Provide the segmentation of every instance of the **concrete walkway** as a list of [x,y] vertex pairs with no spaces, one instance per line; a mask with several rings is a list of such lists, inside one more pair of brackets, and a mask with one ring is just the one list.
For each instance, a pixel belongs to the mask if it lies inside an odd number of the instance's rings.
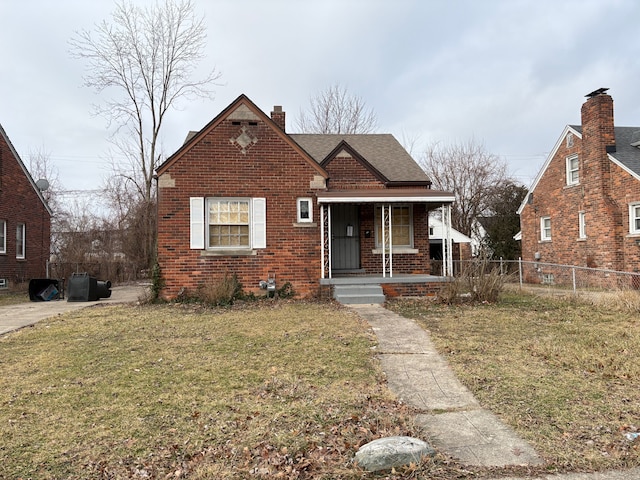
[[116,287],[112,288],[112,293],[110,298],[105,298],[92,302],[68,302],[65,300],[58,300],[43,302],[30,302],[0,307],[0,335],[28,326],[32,325],[42,320],[59,315],[66,312],[101,304],[126,303],[136,302],[144,293],[148,286],[136,284]]
[[[438,354],[427,332],[413,321],[396,314],[379,305],[348,305],[370,324],[378,340],[378,355],[390,388],[402,401],[420,410],[417,420],[429,434],[428,442],[442,453],[457,459],[464,464],[472,466],[499,467],[526,465],[539,466],[545,464],[533,448],[492,413],[482,408],[469,390],[460,383],[444,358]],[[624,480],[640,478],[640,467],[629,470],[586,474],[582,473],[528,477],[528,480]],[[508,477],[499,480],[523,480],[522,478]]]
[[470,391],[461,384],[445,360],[437,352],[426,331],[411,320],[396,314],[378,305],[351,305],[353,309],[370,324],[378,339],[378,354],[390,388],[401,400],[423,412],[417,418],[418,423],[425,427],[430,436],[428,440],[435,448],[467,465],[493,467],[521,465],[542,465],[542,461],[532,447],[489,411],[482,409]]

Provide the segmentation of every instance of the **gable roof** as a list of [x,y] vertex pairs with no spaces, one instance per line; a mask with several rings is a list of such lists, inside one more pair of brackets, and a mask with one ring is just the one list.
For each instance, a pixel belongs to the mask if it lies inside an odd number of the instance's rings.
[[[441,240],[445,239],[446,235],[446,229],[441,219],[436,215],[430,212],[429,217],[429,227],[433,229],[433,234],[430,233],[429,238],[431,240]],[[472,239],[469,237],[458,231],[453,228],[450,228],[450,235],[453,242],[458,243],[471,243]]]
[[325,178],[329,177],[327,172],[303,149],[295,142],[267,115],[250,100],[246,95],[242,94],[204,127],[199,132],[189,132],[183,145],[173,154],[169,157],[156,169],[156,173],[160,175],[183,156],[187,152],[218,125],[230,115],[235,115],[239,118],[240,116],[253,119],[257,117],[272,127],[273,131],[279,136],[301,155],[317,172]]
[[412,184],[431,184],[430,179],[392,134],[289,134],[315,161],[321,164],[331,156],[338,145],[343,142],[347,144],[361,156],[373,169],[384,177],[388,182]]
[[[614,132],[616,144],[616,150],[607,154],[610,160],[619,166],[640,181],[640,127],[614,127]],[[567,125],[537,175],[528,191],[529,194],[534,191],[542,176],[557,152],[565,137],[569,131],[582,140],[582,126],[578,125]],[[516,213],[520,214],[527,203],[529,195],[527,195]]]
[[18,154],[1,124],[0,125],[0,135],[4,140],[17,163],[19,165],[28,181],[47,211],[50,216],[54,214],[45,199],[41,191],[36,184],[28,170]]

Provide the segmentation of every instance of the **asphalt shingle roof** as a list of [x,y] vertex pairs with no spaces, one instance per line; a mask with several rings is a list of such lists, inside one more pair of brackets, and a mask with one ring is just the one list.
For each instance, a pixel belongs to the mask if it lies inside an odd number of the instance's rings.
[[288,134],[292,139],[320,164],[340,142],[344,141],[360,154],[365,160],[391,182],[412,182],[421,181],[428,182],[430,179],[392,134]]
[[[640,141],[640,127],[616,127],[614,129],[616,144],[616,151],[609,154],[613,157],[627,168],[640,176],[640,147],[631,145]],[[572,125],[570,126],[582,135],[582,127],[578,125]]]

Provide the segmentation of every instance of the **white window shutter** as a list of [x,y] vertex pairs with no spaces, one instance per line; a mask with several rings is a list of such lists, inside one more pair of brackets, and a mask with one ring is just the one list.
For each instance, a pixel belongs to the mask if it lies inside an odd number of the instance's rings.
[[199,249],[201,250],[205,248],[205,212],[204,206],[205,202],[203,197],[190,197],[190,249]]
[[254,198],[252,201],[252,248],[266,248],[266,198]]

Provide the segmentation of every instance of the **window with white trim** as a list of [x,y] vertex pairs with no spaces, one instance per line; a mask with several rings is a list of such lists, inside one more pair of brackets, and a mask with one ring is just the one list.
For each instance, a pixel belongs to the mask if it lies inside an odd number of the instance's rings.
[[580,211],[582,212],[579,212],[579,239],[585,239],[587,238],[586,227],[586,216],[585,212]]
[[550,241],[551,239],[551,218],[547,216],[548,217],[541,217],[540,222],[541,241]]
[[16,227],[16,259],[24,259],[26,255],[25,256],[26,244],[26,227],[24,223],[18,223]]
[[579,162],[578,155],[572,155],[566,158],[566,185],[575,185],[579,184]]
[[4,220],[0,220],[0,254],[5,254],[7,245],[6,240],[6,221]]
[[241,247],[250,248],[249,199],[233,199],[209,198],[207,201],[207,216],[208,248],[217,248]]
[[640,234],[640,203],[634,203],[629,205],[629,220],[630,230],[629,230],[631,234]]
[[207,249],[216,251],[261,248],[266,248],[266,200],[262,198],[249,198],[191,197],[190,202],[190,249]]
[[[392,247],[413,247],[413,231],[412,210],[411,205],[392,205],[392,212],[391,221]],[[382,236],[381,219],[382,211],[381,206],[377,206],[375,210],[376,248],[382,248]]]
[[297,198],[297,223],[308,223],[313,222],[312,198]]

